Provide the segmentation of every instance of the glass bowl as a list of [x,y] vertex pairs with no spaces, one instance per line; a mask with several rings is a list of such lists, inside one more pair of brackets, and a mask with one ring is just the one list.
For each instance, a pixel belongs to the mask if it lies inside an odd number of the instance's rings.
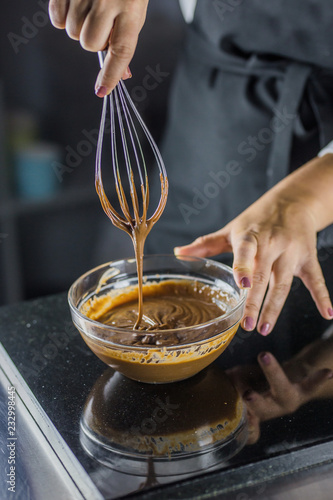
[[180,257],[172,255],[149,255],[144,257],[143,270],[145,282],[159,282],[167,280],[193,280],[222,290],[225,298],[224,303],[226,312],[210,321],[193,326],[159,331],[141,331],[106,325],[87,317],[80,309],[92,298],[137,285],[136,259],[126,259],[108,263],[90,270],[73,283],[69,291],[68,298],[73,322],[88,346],[100,359],[115,370],[136,381],[151,383],[165,383],[179,381],[195,375],[215,360],[227,347],[236,333],[243,314],[246,297],[246,290],[240,290],[234,280],[232,269],[224,264],[212,260],[193,257]]

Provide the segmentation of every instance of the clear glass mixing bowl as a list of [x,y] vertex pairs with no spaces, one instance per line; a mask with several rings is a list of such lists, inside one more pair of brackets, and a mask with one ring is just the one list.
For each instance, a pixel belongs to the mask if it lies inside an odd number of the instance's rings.
[[[145,282],[158,282],[166,280],[192,280],[221,289],[225,292],[225,302],[226,312],[213,320],[193,326],[159,331],[141,331],[106,325],[86,317],[81,310],[83,305],[93,297],[99,296],[137,284],[136,259],[126,259],[108,263],[90,270],[73,283],[69,291],[68,298],[73,322],[86,343],[95,354],[109,366],[130,378],[141,382],[154,383],[165,383],[179,381],[195,375],[215,360],[227,347],[236,333],[243,314],[246,297],[246,290],[240,290],[234,280],[232,269],[224,264],[211,260],[193,257],[179,257],[172,255],[149,255],[144,257],[143,268]],[[144,337],[144,343],[139,343]]]

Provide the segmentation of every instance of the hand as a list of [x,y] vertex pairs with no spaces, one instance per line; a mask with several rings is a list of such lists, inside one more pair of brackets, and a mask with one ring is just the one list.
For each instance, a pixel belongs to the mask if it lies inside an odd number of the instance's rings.
[[144,23],[148,4],[148,0],[50,0],[49,7],[49,13],[52,24],[57,28],[66,30],[70,38],[80,41],[83,48],[89,51],[95,52],[107,49],[107,55],[105,59],[103,68],[98,75],[95,87],[96,94],[100,97],[107,95],[116,85],[121,78],[125,79],[131,76],[128,66],[133,56],[137,43],[139,33]]
[[261,394],[250,389],[243,394],[245,400],[247,405],[260,421],[265,421],[295,412],[299,407],[315,398],[323,386],[331,381],[333,373],[330,369],[323,368],[303,374],[296,383],[291,381],[284,370],[271,353],[261,353],[258,357],[258,362],[269,385],[269,389],[265,392]]
[[[258,441],[260,434],[260,422],[272,419],[295,412],[299,407],[311,400],[322,396],[323,392],[332,393],[331,389],[327,390],[327,386],[332,384],[333,371],[327,368],[308,368],[297,359],[297,362],[290,360],[287,369],[282,368],[273,355],[265,352],[258,356],[259,366],[247,367],[242,366],[227,370],[227,374],[242,396],[247,407],[249,426],[249,438],[248,445]],[[250,378],[259,382],[260,374],[262,379],[260,385],[266,387],[261,393],[248,384]],[[292,371],[296,380],[291,379],[287,373],[291,368],[291,364],[295,365]]]
[[[321,196],[325,197],[323,184],[332,181],[333,165],[331,154],[330,162],[323,159],[314,160],[288,177],[260,198],[256,202],[223,228],[218,231],[199,238],[189,245],[175,249],[176,255],[193,255],[206,257],[232,251],[234,255],[233,269],[235,280],[240,288],[249,288],[242,327],[250,332],[256,327],[263,336],[270,333],[280,313],[289,292],[294,276],[299,276],[310,292],[322,316],[326,319],[333,319],[333,308],[317,256],[316,245],[316,235],[324,223],[330,223],[327,213],[332,217],[331,204],[333,198],[331,190],[328,194],[327,206],[321,204]],[[323,179],[320,178],[320,167],[322,167]]]

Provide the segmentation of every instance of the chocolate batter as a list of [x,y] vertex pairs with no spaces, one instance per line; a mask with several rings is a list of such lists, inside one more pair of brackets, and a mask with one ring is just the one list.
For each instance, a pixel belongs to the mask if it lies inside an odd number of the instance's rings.
[[238,329],[239,319],[236,324],[231,317],[229,323],[226,314],[234,305],[235,298],[227,293],[204,283],[183,279],[170,280],[158,282],[148,282],[143,285],[144,306],[142,327],[147,329],[139,330],[133,328],[137,313],[138,286],[130,286],[97,293],[82,304],[80,310],[85,316],[99,323],[98,340],[81,332],[84,340],[94,353],[104,362],[127,377],[138,381],[152,383],[166,383],[187,379],[212,363],[227,347]]
[[[194,326],[208,322],[224,314],[228,307],[228,297],[226,293],[219,289],[194,280],[174,280],[163,281],[159,283],[148,283],[143,286],[142,291],[144,299],[142,317],[139,329],[149,331],[174,329]],[[138,287],[128,287],[119,291],[117,290],[105,295],[94,297],[83,305],[82,310],[86,316],[101,323],[119,328],[133,328],[136,322],[138,314]]]

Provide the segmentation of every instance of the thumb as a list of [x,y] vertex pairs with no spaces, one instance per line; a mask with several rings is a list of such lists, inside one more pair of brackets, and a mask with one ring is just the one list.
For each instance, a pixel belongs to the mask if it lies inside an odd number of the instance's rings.
[[207,257],[216,255],[225,252],[229,252],[233,250],[226,234],[222,233],[221,231],[217,231],[217,232],[202,236],[198,238],[191,243],[185,246],[179,247],[175,247],[174,250],[175,255],[184,256],[190,256]]

